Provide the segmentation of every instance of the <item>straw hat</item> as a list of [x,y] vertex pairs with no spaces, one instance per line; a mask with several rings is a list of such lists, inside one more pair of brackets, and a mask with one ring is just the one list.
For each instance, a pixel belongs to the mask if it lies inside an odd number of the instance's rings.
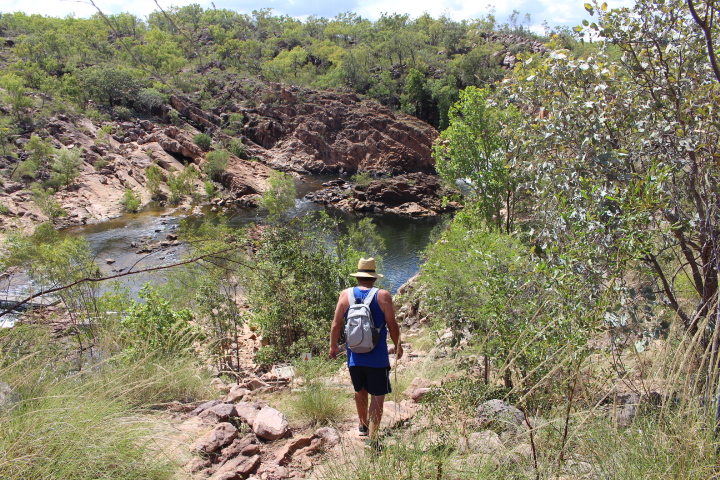
[[376,263],[374,258],[361,258],[358,263],[358,272],[349,275],[358,278],[380,278],[384,277],[384,275],[376,273]]

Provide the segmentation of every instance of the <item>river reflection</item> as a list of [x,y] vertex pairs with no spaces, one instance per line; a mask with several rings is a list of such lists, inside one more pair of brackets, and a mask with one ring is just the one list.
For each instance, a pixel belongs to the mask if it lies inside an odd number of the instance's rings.
[[[165,240],[178,229],[181,220],[185,218],[194,219],[187,212],[151,206],[136,214],[130,214],[98,224],[71,228],[64,231],[68,234],[85,236],[104,275],[110,275],[157,265],[174,263],[181,259],[184,252],[181,246],[172,247],[150,255],[137,253],[141,245]],[[433,230],[450,218],[413,218],[385,214],[370,216],[386,243],[386,251],[383,256],[384,287],[393,292],[419,271],[422,252],[429,242]],[[286,213],[286,217],[300,216],[308,212],[323,210],[324,207],[304,199],[305,194],[321,188],[323,183],[337,176],[313,176],[296,179],[297,196],[294,207]],[[234,209],[225,214],[230,226],[239,228],[265,220],[266,214],[262,209]],[[162,273],[149,273],[123,277],[122,283],[135,294],[145,282],[162,282]],[[328,209],[328,214],[350,225],[363,217]],[[216,215],[207,206],[202,209],[204,216],[210,218]]]

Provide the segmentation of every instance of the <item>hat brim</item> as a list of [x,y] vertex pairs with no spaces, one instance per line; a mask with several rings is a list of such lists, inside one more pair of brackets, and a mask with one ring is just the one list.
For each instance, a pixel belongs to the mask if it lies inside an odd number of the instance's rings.
[[375,278],[375,279],[384,277],[384,275],[376,273],[361,272],[357,272],[357,273],[350,274],[350,276],[358,278]]

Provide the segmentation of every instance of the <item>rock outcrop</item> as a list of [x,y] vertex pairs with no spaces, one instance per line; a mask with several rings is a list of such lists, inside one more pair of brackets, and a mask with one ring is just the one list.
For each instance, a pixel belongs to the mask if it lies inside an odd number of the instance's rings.
[[[159,188],[160,198],[167,198],[171,193],[166,183],[172,174],[183,172],[191,163],[201,170],[204,163],[205,152],[193,142],[192,133],[173,126],[158,126],[148,121],[96,124],[87,119],[72,120],[64,116],[49,119],[47,128],[53,147],[79,150],[83,162],[79,176],[71,185],[58,191],[55,196],[66,215],[55,220],[56,226],[63,227],[104,221],[119,216],[124,211],[120,201],[128,188],[140,198],[141,206],[150,203],[152,194],[148,187],[147,168],[154,164],[160,168],[162,179]],[[219,181],[224,188],[223,207],[232,203],[255,205],[259,194],[265,190],[271,169],[259,162],[242,159],[231,155],[229,165]],[[32,201],[33,196],[23,182],[5,182],[0,192],[0,202],[7,212],[0,217],[0,227],[32,229],[35,224],[48,220]],[[191,181],[194,192],[203,192],[203,182],[195,178]],[[99,128],[110,126],[113,133],[101,133]],[[20,139],[19,146],[27,143],[30,133]],[[26,153],[20,152],[21,161]]]
[[444,188],[437,176],[418,173],[413,173],[385,179],[385,178],[373,180],[367,185],[354,185],[341,179],[331,181],[323,185],[327,188],[306,194],[306,198],[318,203],[345,211],[356,212],[381,213],[393,213],[412,216],[432,216],[460,209],[459,203],[451,201],[447,202],[445,198],[455,193]]
[[[231,138],[222,131],[232,113],[243,118],[239,132],[248,155],[275,169],[311,174],[370,172],[394,175],[411,172],[434,173],[434,161],[431,155],[431,146],[438,134],[435,128],[411,116],[396,112],[373,101],[364,99],[355,94],[313,90],[279,84],[258,84],[248,79],[239,80],[229,76],[223,87],[225,105],[210,112],[203,111],[197,103],[186,97],[173,95],[170,100],[172,106],[192,125],[213,135],[217,141],[227,141]],[[166,142],[169,149],[177,147],[171,142]]]

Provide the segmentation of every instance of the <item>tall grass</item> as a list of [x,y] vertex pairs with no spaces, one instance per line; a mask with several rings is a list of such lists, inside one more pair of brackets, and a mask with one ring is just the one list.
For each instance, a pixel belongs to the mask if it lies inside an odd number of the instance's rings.
[[111,359],[106,362],[90,365],[80,371],[73,371],[66,363],[50,361],[38,352],[33,355],[19,357],[0,366],[0,378],[14,388],[21,398],[20,402],[0,412],[0,479],[129,479],[173,479],[179,466],[157,453],[155,434],[159,420],[150,410],[172,400],[190,401],[209,398],[209,377],[188,357],[173,358],[143,357],[131,364]]
[[289,404],[295,416],[312,426],[332,424],[341,419],[345,415],[346,390],[343,390],[343,394],[339,394],[338,389],[330,386],[321,378],[336,372],[341,363],[316,357],[308,362],[295,362],[294,367],[297,375],[304,379],[304,386],[293,393]]

